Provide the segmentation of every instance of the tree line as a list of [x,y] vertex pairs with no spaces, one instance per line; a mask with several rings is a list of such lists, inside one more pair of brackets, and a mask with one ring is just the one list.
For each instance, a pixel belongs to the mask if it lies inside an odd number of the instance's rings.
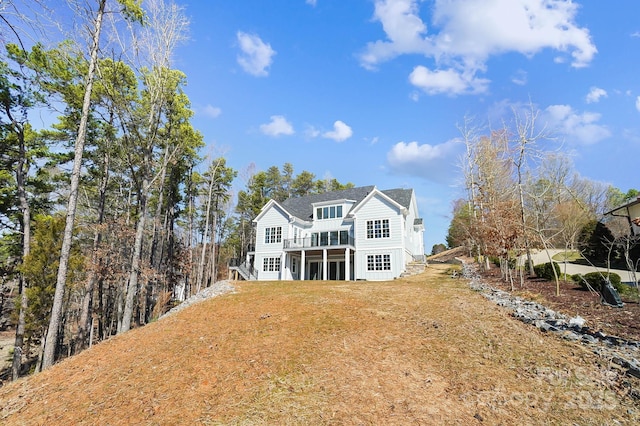
[[[513,109],[513,119],[487,132],[471,118],[466,118],[459,127],[466,150],[460,161],[467,196],[455,202],[447,237],[447,247],[467,246],[470,255],[483,260],[486,268],[493,262],[499,265],[503,279],[511,283],[512,290],[518,278],[522,282],[525,274],[534,275],[530,252],[535,249],[558,248],[581,251],[588,260],[593,262],[622,263],[624,268],[635,271],[638,267],[637,238],[629,235],[629,224],[621,218],[603,215],[608,211],[638,196],[638,191],[632,188],[625,193],[615,187],[583,177],[575,171],[570,157],[560,151],[558,141],[539,121],[539,111],[531,104],[524,108]],[[519,269],[516,260],[521,258],[528,259]]]
[[[203,136],[191,123],[193,112],[184,88],[188,77],[170,63],[175,49],[185,39],[188,23],[179,6],[159,0],[139,1],[130,0],[97,0],[74,5],[75,17],[89,30],[86,39],[68,38],[52,47],[38,39],[27,48],[20,37],[20,25],[27,25],[26,15],[10,21],[6,4],[0,6],[1,19],[16,36],[16,41],[7,43],[0,59],[0,216],[0,277],[13,302],[12,323],[17,327],[11,376],[15,379],[26,372],[43,370],[64,356],[72,355],[97,342],[154,320],[173,305],[225,276],[229,258],[243,257],[253,238],[252,220],[270,197],[277,200],[350,187],[333,179],[318,179],[307,170],[296,174],[290,163],[257,172],[252,165],[243,173],[246,188],[234,194],[234,182],[240,173],[227,165],[224,156],[205,156]],[[42,115],[52,117],[50,126],[36,125]],[[45,11],[45,2],[33,3]]]

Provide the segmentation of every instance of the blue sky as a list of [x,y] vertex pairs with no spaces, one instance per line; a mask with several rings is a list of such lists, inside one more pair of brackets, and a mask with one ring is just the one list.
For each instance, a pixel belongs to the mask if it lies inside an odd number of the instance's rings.
[[[555,136],[556,148],[571,154],[577,171],[586,178],[611,184],[623,191],[638,187],[637,166],[640,153],[640,81],[638,73],[640,54],[640,3],[634,1],[474,0],[423,1],[413,0],[253,0],[231,1],[178,1],[191,21],[190,41],[177,50],[174,65],[188,75],[187,91],[196,112],[194,124],[204,135],[211,155],[223,154],[231,166],[242,171],[252,162],[259,171],[290,161],[298,172],[306,169],[319,177],[331,176],[358,186],[374,184],[383,189],[402,187],[415,189],[426,227],[425,246],[430,251],[433,244],[444,242],[451,215],[452,201],[464,195],[458,163],[463,147],[457,127],[468,116],[473,116],[479,126],[510,119],[512,107],[532,102]],[[239,179],[238,190],[245,184]]]
[[[458,128],[466,116],[474,116],[477,124],[499,127],[502,120],[511,120],[512,110],[531,101],[540,112],[540,118],[555,135],[552,147],[571,154],[577,171],[584,177],[613,185],[623,191],[640,186],[635,178],[640,150],[640,3],[636,0],[601,1],[519,0],[176,0],[190,21],[189,40],[176,50],[173,65],[187,74],[187,92],[195,112],[194,125],[204,136],[209,156],[225,156],[229,165],[243,174],[252,163],[258,171],[292,162],[297,173],[307,169],[319,178],[330,177],[359,186],[375,184],[381,189],[414,188],[425,224],[425,247],[429,252],[433,244],[444,242],[454,200],[464,196],[458,163],[463,149]],[[245,181],[238,177],[235,190],[244,189]]]

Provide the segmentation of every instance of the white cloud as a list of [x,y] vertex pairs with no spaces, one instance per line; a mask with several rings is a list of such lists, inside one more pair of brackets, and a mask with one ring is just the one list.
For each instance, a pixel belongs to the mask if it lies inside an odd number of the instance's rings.
[[527,84],[528,78],[527,72],[523,70],[518,70],[511,78],[511,80],[514,84],[522,86]]
[[401,142],[395,144],[387,154],[387,160],[392,170],[397,173],[421,177],[428,180],[439,183],[450,183],[458,172],[457,159],[463,145],[454,140],[451,140],[444,143],[436,145],[424,144],[420,145],[419,143],[414,141],[409,143]]
[[586,102],[589,103],[595,103],[599,102],[600,98],[605,97],[607,97],[607,92],[603,89],[596,87],[592,87],[586,97]]
[[306,4],[308,4],[314,7],[316,6],[317,2],[317,0],[306,0]]
[[416,66],[409,76],[409,81],[415,86],[421,89],[428,94],[436,94],[445,93],[455,95],[470,93],[481,93],[487,91],[488,80],[476,78],[472,75],[464,74],[452,69],[432,71],[423,66]]
[[312,125],[308,125],[305,130],[304,133],[305,134],[307,138],[315,138],[319,136],[320,136],[321,132],[313,126]]
[[635,106],[638,111],[640,111],[640,97],[639,95],[636,99]]
[[368,69],[374,69],[381,63],[403,54],[420,54],[434,60],[438,69],[450,68],[467,77],[467,81],[473,81],[476,73],[485,71],[488,57],[513,51],[530,57],[543,49],[551,49],[571,56],[572,66],[583,67],[589,64],[597,50],[591,39],[588,29],[579,27],[574,21],[579,6],[567,0],[435,0],[435,4],[428,2],[432,12],[432,31],[430,32],[420,16],[421,0],[376,0],[373,20],[381,22],[387,39],[368,43],[360,56],[361,65]]
[[217,118],[222,112],[222,111],[219,107],[215,107],[211,105],[207,104],[202,111],[203,114],[211,118]]
[[255,76],[267,76],[269,67],[273,61],[273,57],[276,53],[268,43],[264,43],[257,35],[253,35],[238,31],[237,37],[242,53],[238,55],[237,60],[238,62],[246,72]]
[[335,140],[337,142],[341,142],[351,137],[353,133],[351,128],[346,124],[339,120],[334,122],[334,128],[332,131],[328,131],[322,134],[322,137]]
[[554,131],[565,137],[569,142],[585,145],[592,145],[610,137],[612,132],[604,125],[598,124],[601,114],[589,112],[577,113],[570,105],[551,105],[544,110],[544,118],[551,131]]
[[278,115],[272,115],[270,123],[260,125],[260,131],[265,134],[270,136],[291,135],[295,133],[293,126],[288,122],[284,116]]

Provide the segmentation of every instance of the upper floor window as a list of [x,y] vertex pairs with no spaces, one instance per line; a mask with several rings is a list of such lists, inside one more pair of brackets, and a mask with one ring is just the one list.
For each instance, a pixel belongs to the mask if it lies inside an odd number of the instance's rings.
[[367,221],[367,239],[380,238],[386,238],[390,237],[389,219],[384,219],[382,220],[371,220]]
[[273,227],[269,228],[265,228],[265,242],[266,244],[273,243],[277,243],[281,242],[282,238],[282,227]]
[[335,205],[337,206],[318,207],[316,210],[316,219],[319,220],[329,219],[342,218],[343,216],[343,205]]

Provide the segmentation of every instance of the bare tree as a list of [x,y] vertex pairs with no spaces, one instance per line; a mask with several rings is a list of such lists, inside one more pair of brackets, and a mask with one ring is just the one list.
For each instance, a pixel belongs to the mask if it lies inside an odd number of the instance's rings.
[[513,109],[515,132],[515,137],[512,142],[513,148],[512,160],[515,168],[516,178],[516,183],[518,191],[520,220],[521,224],[521,239],[526,255],[529,275],[534,275],[533,264],[531,253],[530,241],[527,222],[528,222],[525,200],[525,175],[528,170],[530,161],[535,161],[539,160],[541,155],[537,145],[538,141],[549,138],[544,128],[540,130],[536,128],[536,124],[539,111],[535,109],[533,103],[529,102],[528,109],[521,113]]
[[[140,35],[133,33],[133,40],[137,57],[136,62],[141,67],[140,71],[147,67],[148,71],[145,75],[145,83],[149,98],[149,108],[144,135],[137,136],[143,146],[142,171],[141,182],[139,190],[139,212],[136,228],[136,234],[132,257],[132,261],[121,324],[119,332],[124,332],[130,329],[133,315],[135,296],[137,292],[142,252],[142,247],[147,209],[147,197],[152,186],[162,173],[152,176],[153,151],[158,135],[157,131],[162,118],[162,111],[167,101],[167,85],[170,81],[169,69],[173,53],[177,45],[185,39],[188,22],[182,13],[182,9],[174,4],[167,4],[162,0],[151,0],[146,3],[148,22]],[[170,154],[174,155],[178,148],[174,151]]]

